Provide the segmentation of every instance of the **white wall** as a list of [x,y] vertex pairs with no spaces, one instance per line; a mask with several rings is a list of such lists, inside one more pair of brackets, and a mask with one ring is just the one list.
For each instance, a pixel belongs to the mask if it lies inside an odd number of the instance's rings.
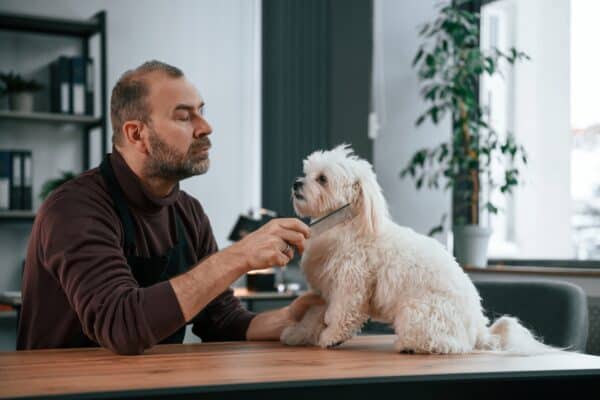
[[[229,244],[226,238],[239,213],[260,204],[260,11],[259,0],[179,0],[175,1],[147,0],[143,2],[131,0],[52,0],[1,0],[0,11],[70,18],[88,18],[98,11],[107,10],[108,94],[121,73],[150,59],[158,59],[178,66],[197,87],[207,103],[207,118],[214,128],[211,139],[213,143],[211,170],[205,175],[183,181],[182,188],[200,200],[211,219],[218,243],[223,247]],[[80,169],[80,136],[73,127],[27,126],[27,130],[38,131],[22,134],[18,126],[3,124],[0,128],[0,147],[34,148],[34,191],[36,196],[44,180],[57,175],[59,169]],[[13,34],[5,34],[0,37],[0,69],[25,68],[25,72],[35,71],[61,53],[74,54],[77,50],[76,41],[41,37],[36,40]],[[20,284],[18,265],[24,254],[27,228],[16,224],[4,224],[0,230],[0,290],[17,290]]]
[[[425,188],[417,191],[412,180],[399,178],[399,173],[416,151],[424,147],[431,147],[449,138],[451,131],[450,120],[447,118],[436,126],[427,122],[416,129],[414,122],[427,105],[421,101],[416,70],[410,65],[422,40],[418,36],[418,27],[434,18],[437,10],[434,5],[439,4],[439,0],[374,0],[375,27],[376,39],[382,41],[376,46],[376,51],[382,50],[375,57],[374,71],[378,71],[374,87],[374,95],[377,113],[383,118],[381,129],[374,145],[374,161],[378,178],[390,207],[391,214],[397,223],[411,227],[417,231],[425,234],[434,226],[438,224],[443,213],[448,212],[450,208],[450,192],[432,191]],[[382,83],[379,76],[385,77]],[[440,240],[445,241],[443,237],[437,236]]]

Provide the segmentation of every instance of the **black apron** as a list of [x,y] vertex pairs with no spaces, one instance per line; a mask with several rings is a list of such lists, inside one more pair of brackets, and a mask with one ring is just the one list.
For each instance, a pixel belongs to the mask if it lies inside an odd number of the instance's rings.
[[[176,222],[176,244],[163,255],[146,258],[136,255],[135,236],[135,222],[130,212],[122,190],[115,176],[108,154],[100,165],[101,173],[106,182],[125,234],[123,251],[133,275],[140,287],[147,287],[172,278],[186,271],[195,264],[195,260],[190,259],[187,242],[185,238],[183,227],[178,214],[175,212]],[[163,340],[160,344],[182,343],[185,335],[185,325],[170,336]]]

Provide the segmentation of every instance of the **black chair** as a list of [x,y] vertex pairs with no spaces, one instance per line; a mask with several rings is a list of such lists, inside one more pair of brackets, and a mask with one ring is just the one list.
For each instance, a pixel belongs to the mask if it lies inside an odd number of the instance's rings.
[[573,284],[561,281],[548,281],[534,280],[528,281],[518,280],[513,281],[474,281],[475,285],[479,291],[486,314],[492,321],[505,314],[517,317],[525,327],[529,329],[546,344],[558,347],[565,347],[575,351],[585,352],[589,325],[587,299],[586,295],[580,287]]
[[[488,281],[473,281],[480,294],[485,312],[492,322],[502,315],[510,315],[518,318],[524,326],[529,329],[546,344],[581,352],[585,352],[588,332],[588,316],[587,297],[581,288],[573,284],[560,281],[544,281],[534,280],[503,281],[492,280]],[[394,333],[392,327],[386,324],[370,321],[363,327],[362,334],[387,334]]]

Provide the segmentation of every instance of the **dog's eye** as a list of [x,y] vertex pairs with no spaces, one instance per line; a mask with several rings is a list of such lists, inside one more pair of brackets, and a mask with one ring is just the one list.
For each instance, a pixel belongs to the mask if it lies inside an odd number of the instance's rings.
[[327,183],[327,177],[323,174],[322,174],[318,176],[317,181],[321,184],[323,185]]

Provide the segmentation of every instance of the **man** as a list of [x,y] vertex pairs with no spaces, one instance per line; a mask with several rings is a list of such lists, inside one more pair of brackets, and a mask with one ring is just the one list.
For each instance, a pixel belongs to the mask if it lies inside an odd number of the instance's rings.
[[88,171],[57,189],[42,205],[34,223],[27,253],[22,288],[23,302],[18,334],[17,349],[101,346],[120,354],[138,354],[157,343],[182,343],[186,323],[193,323],[193,332],[205,341],[278,339],[283,327],[300,319],[310,305],[323,301],[312,293],[301,297],[285,308],[256,315],[245,310],[229,286],[246,272],[275,265],[284,266],[293,256],[293,246],[302,252],[310,229],[298,219],[276,219],[224,250],[218,251],[209,221],[199,202],[179,189],[178,181],[208,171],[211,127],[201,114],[204,104],[196,90],[178,68],[153,60],[123,75],[113,89],[111,100],[111,120],[113,128],[113,153],[106,157],[100,167]]

